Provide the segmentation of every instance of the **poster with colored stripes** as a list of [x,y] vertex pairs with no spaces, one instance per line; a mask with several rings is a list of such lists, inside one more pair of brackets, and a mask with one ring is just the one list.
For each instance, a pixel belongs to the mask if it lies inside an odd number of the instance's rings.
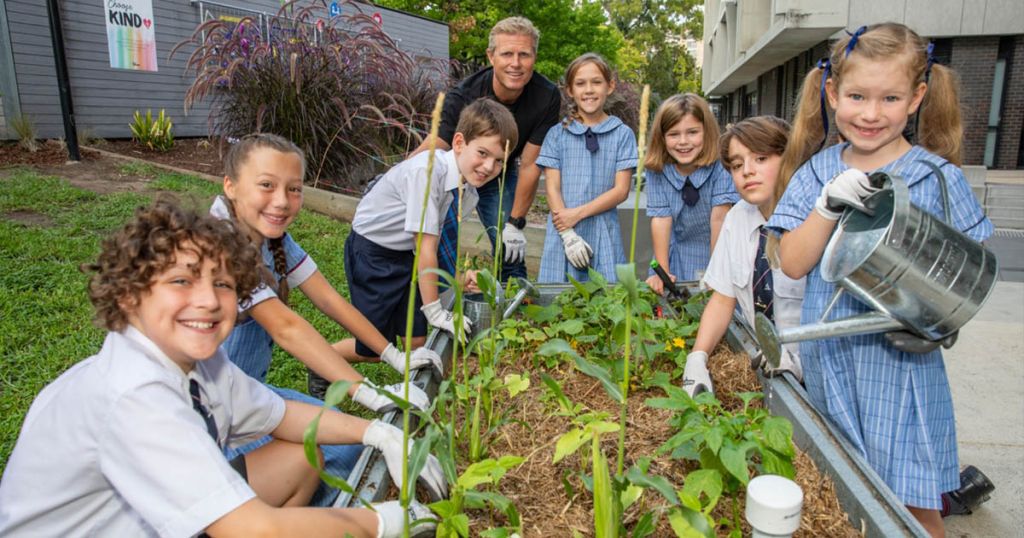
[[153,19],[152,0],[103,0],[105,7],[105,17],[111,68],[150,71],[157,71],[156,43],[155,38],[155,23]]

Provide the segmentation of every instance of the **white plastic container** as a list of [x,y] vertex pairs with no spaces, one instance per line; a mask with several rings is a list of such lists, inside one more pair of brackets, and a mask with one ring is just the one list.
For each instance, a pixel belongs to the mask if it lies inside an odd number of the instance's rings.
[[772,538],[789,537],[799,528],[803,497],[802,489],[792,480],[776,475],[761,475],[751,480],[747,487],[745,517],[753,528],[753,538]]

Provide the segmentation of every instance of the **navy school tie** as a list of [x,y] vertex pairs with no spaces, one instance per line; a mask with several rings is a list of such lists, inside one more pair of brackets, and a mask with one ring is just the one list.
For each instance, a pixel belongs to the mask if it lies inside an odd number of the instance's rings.
[[[459,203],[458,188],[452,188],[449,192],[452,196],[452,201],[449,207],[442,225],[438,248],[438,257],[439,269],[447,272],[454,277],[456,264],[457,251],[458,227]],[[447,288],[442,282],[441,287]]]
[[699,191],[688,178],[685,181],[682,191],[682,197],[686,206],[691,207],[695,205],[699,201],[700,197]]
[[587,128],[584,134],[585,142],[585,146],[587,150],[591,153],[596,153],[599,149],[599,144],[597,134],[593,132],[591,128]]
[[202,404],[198,382],[194,379],[189,379],[189,390],[194,410],[202,417],[206,425],[208,433],[219,446],[218,432],[215,419],[206,407]]
[[774,293],[773,288],[773,278],[770,264],[765,250],[768,234],[763,226],[759,226],[759,235],[758,247],[755,259],[753,278],[754,311],[763,313],[774,323],[773,306]]

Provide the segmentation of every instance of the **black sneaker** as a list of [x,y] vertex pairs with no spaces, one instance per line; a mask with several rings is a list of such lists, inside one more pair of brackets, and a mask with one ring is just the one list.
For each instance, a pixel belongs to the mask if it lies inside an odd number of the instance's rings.
[[943,518],[952,515],[969,515],[982,504],[990,499],[990,495],[995,488],[991,481],[979,470],[972,465],[968,465],[960,473],[961,486],[956,490],[948,492],[942,494],[942,505],[941,514]]
[[327,380],[323,378],[307,367],[307,389],[309,394],[319,400],[323,401],[325,398],[326,391],[330,384]]

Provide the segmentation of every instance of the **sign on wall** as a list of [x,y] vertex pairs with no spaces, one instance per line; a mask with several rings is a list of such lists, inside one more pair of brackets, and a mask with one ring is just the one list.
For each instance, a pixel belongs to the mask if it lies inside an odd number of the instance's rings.
[[105,16],[111,68],[151,71],[157,71],[155,24],[153,19],[152,0],[104,0]]

